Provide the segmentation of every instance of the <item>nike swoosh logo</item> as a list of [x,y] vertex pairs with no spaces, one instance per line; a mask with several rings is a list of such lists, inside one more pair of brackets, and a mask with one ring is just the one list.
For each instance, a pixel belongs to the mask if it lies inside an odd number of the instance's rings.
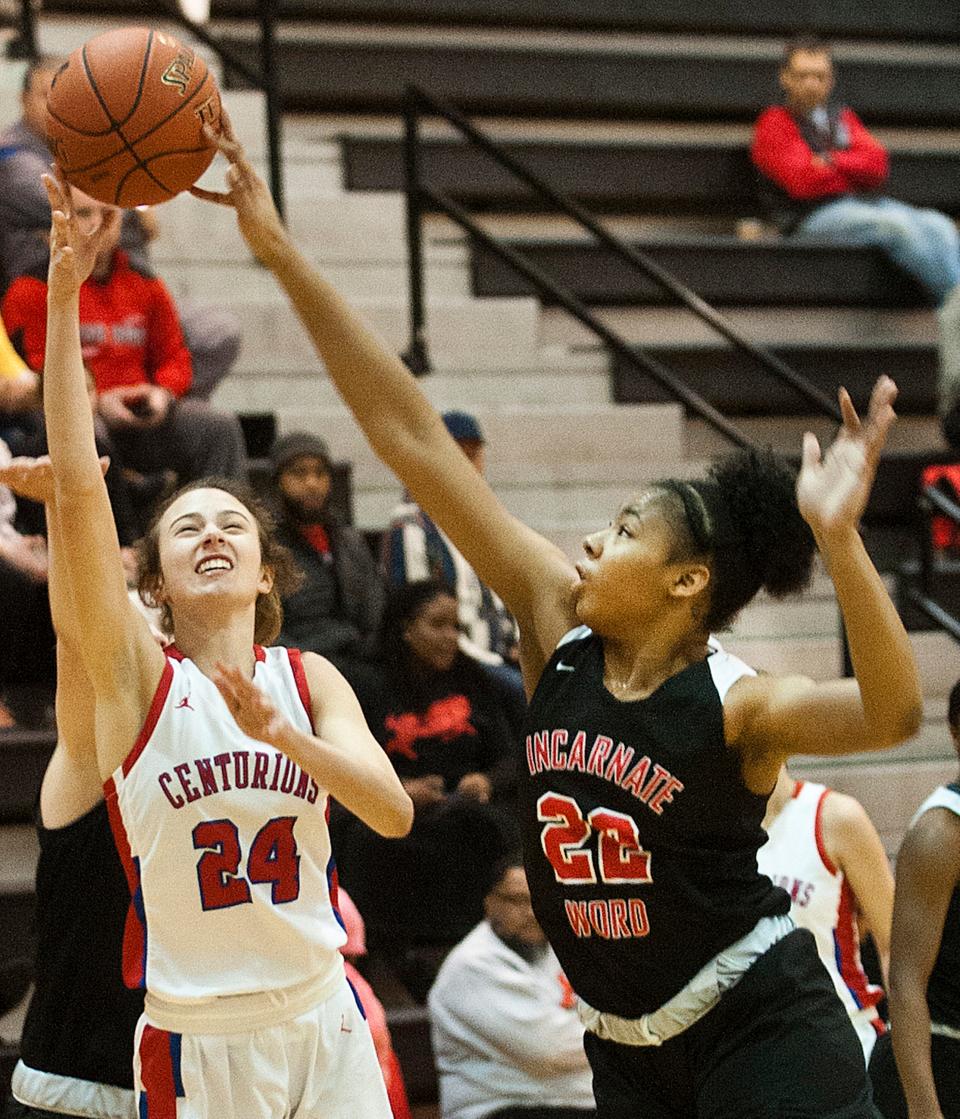
[[568,665],[561,661],[558,661],[556,667],[556,671],[567,672],[575,672],[575,666]]

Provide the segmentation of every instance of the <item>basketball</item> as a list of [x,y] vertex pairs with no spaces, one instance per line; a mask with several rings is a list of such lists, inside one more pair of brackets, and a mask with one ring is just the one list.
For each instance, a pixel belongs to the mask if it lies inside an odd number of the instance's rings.
[[46,128],[51,149],[68,182],[99,201],[126,208],[161,203],[190,187],[210,164],[216,151],[200,131],[205,123],[219,132],[221,107],[218,85],[201,57],[166,33],[145,28],[122,28],[96,36],[74,51],[55,75],[47,103]]

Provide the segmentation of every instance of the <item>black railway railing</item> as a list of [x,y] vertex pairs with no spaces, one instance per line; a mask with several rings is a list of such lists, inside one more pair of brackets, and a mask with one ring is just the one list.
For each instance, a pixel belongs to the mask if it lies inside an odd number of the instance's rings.
[[[736,447],[748,447],[754,444],[746,435],[662,363],[627,342],[601,320],[576,295],[508,245],[493,236],[453,199],[423,182],[420,155],[420,127],[423,116],[438,117],[448,122],[457,132],[549,202],[553,208],[579,224],[612,253],[653,280],[682,305],[770,375],[791,386],[819,413],[841,422],[838,403],[777,356],[747,337],[721,314],[647,254],[622,240],[572,199],[560,193],[513,156],[451,104],[413,85],[407,87],[404,105],[405,142],[404,147],[409,278],[410,342],[403,359],[417,376],[431,372],[424,288],[422,224],[425,211],[439,211],[449,217],[476,241],[520,273],[541,296],[562,307],[620,357],[651,378]],[[960,642],[960,622],[932,597],[934,562],[928,519],[935,510],[960,525],[960,507],[938,490],[926,486],[921,495],[918,517],[921,557],[919,586],[909,587],[908,597],[923,613]]]
[[[226,47],[204,26],[190,19],[175,0],[156,0],[148,18],[165,18],[179,24],[218,56],[223,65],[233,70],[249,84],[264,93],[270,189],[278,210],[283,217],[285,207],[282,174],[282,103],[276,45],[276,30],[279,0],[256,0],[257,18],[260,30],[259,41],[260,64],[258,69],[250,66]],[[19,28],[19,53],[30,60],[38,55],[34,0],[21,0]]]

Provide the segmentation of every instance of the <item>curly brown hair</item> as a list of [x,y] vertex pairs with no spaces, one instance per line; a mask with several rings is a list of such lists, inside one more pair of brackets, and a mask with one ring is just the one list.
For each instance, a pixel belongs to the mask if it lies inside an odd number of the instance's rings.
[[148,607],[160,609],[162,626],[165,632],[173,634],[173,618],[170,606],[160,600],[159,596],[163,583],[159,543],[159,524],[165,513],[178,498],[191,491],[208,488],[222,490],[241,502],[257,523],[262,565],[273,574],[273,585],[268,593],[258,595],[256,605],[254,639],[257,644],[268,645],[275,640],[281,629],[283,617],[281,600],[294,592],[302,583],[303,577],[288,549],[275,539],[275,520],[267,506],[248,485],[233,479],[217,477],[207,477],[189,483],[181,487],[159,506],[144,536],[137,544],[137,587],[140,598]]

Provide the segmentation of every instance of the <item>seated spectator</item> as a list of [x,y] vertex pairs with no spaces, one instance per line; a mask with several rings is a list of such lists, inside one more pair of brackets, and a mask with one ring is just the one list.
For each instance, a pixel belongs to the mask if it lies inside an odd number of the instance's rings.
[[[244,477],[246,465],[242,431],[236,416],[215,412],[203,401],[183,399],[191,381],[191,365],[173,303],[162,281],[137,271],[127,254],[117,247],[120,230],[120,211],[73,190],[75,212],[82,228],[91,229],[103,222],[110,227],[90,277],[83,285],[80,296],[80,329],[84,360],[95,382],[98,414],[124,465],[151,476],[171,468],[183,483],[208,475]],[[34,371],[42,369],[46,335],[46,282],[33,277],[20,276],[8,287],[1,310],[10,336]]]
[[371,986],[356,968],[356,961],[367,953],[364,921],[357,907],[344,889],[338,889],[337,907],[348,939],[340,950],[345,959],[345,974],[362,1006],[369,1025],[394,1119],[410,1119],[410,1110],[401,1067],[392,1043],[384,1007]]
[[[878,1040],[869,1065],[875,1102],[884,1119],[953,1119],[960,1114],[960,777],[934,790],[915,813],[897,856],[889,983],[890,1033]],[[947,719],[954,751],[960,756],[960,681],[949,695]]]
[[[526,707],[518,660],[518,633],[515,621],[498,596],[483,583],[446,535],[410,497],[393,511],[389,528],[384,539],[383,566],[388,582],[393,585],[429,578],[443,581],[455,594],[461,631],[460,646],[465,653],[487,666],[508,700],[511,720],[517,731]],[[474,416],[462,411],[447,411],[441,416],[447,428],[474,467],[482,474],[485,468],[485,440],[479,424]]]
[[283,601],[284,621],[278,642],[328,657],[355,686],[363,664],[374,654],[382,615],[384,596],[383,582],[367,543],[357,530],[339,523],[330,505],[332,486],[331,462],[327,446],[320,437],[297,431],[280,438],[271,452],[273,469],[272,494],[278,513],[278,538],[290,550],[305,579],[299,589]]
[[383,676],[378,690],[360,697],[370,728],[389,756],[416,810],[412,830],[404,840],[383,840],[351,817],[338,826],[335,844],[341,877],[364,917],[371,948],[387,958],[414,996],[422,1001],[445,952],[480,919],[487,873],[506,848],[503,798],[509,788],[510,729],[501,700],[482,668],[458,649],[457,602],[442,583],[419,581],[392,590],[384,613],[382,642]]
[[[50,221],[49,203],[39,176],[50,169],[51,154],[45,138],[45,111],[50,85],[62,60],[43,56],[30,63],[24,74],[21,102],[22,116],[0,134],[0,296],[17,276],[28,275],[40,278],[46,275],[48,251],[47,238]],[[229,372],[240,350],[240,326],[233,313],[214,307],[187,304],[179,309],[186,345],[193,358],[193,377],[188,392],[192,396],[206,400],[215,386]],[[121,244],[133,267],[143,275],[151,275],[148,246],[159,230],[153,211],[130,211],[124,214]]]
[[816,938],[818,953],[851,1020],[868,1063],[876,1040],[887,1031],[877,1008],[884,996],[883,989],[870,983],[860,956],[861,937],[870,931],[884,977],[887,973],[894,885],[889,863],[880,837],[862,806],[853,798],[814,783],[794,780],[784,765],[769,800],[763,824],[769,838],[757,854],[758,869],[791,895],[791,915],[798,926],[809,929]]
[[949,414],[960,405],[960,245],[956,226],[948,216],[931,209],[919,209],[882,194],[890,163],[885,148],[866,128],[853,110],[832,98],[834,74],[830,48],[817,38],[802,36],[786,46],[779,80],[786,95],[786,105],[767,107],[756,122],[751,154],[761,178],[761,190],[772,219],[783,233],[799,238],[814,238],[846,245],[876,245],[920,284],[940,311],[940,408],[946,434],[960,445],[960,420]]
[[521,858],[506,857],[494,869],[484,901],[485,919],[458,944],[443,963],[428,999],[433,1045],[439,1078],[442,1119],[588,1119],[595,1116],[591,1071],[583,1048],[583,1029],[575,1010],[575,997],[534,915]]

